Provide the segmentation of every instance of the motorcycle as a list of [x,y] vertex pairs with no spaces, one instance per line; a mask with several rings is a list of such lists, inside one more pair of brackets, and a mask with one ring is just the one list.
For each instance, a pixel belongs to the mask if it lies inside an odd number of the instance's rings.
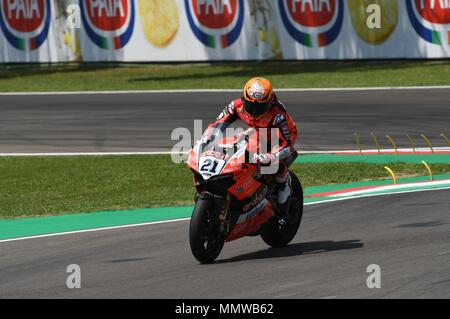
[[226,242],[230,242],[245,236],[260,236],[265,243],[272,247],[282,247],[288,245],[293,239],[297,233],[301,223],[303,212],[303,191],[301,183],[295,174],[289,172],[291,179],[291,196],[283,215],[277,203],[278,188],[274,175],[262,174],[261,164],[250,161],[251,156],[255,152],[252,140],[257,134],[256,130],[250,128],[242,134],[228,138],[213,138],[205,133],[189,152],[187,163],[194,175],[194,183],[196,191],[194,207],[190,223],[189,236],[190,246],[193,256],[201,263],[213,263],[221,252]]

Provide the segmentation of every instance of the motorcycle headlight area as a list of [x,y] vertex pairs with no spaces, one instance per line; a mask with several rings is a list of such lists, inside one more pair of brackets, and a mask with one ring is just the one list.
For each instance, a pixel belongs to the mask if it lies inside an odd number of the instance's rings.
[[204,191],[214,194],[220,195],[225,197],[227,194],[227,190],[235,184],[235,182],[233,178],[233,174],[229,174],[217,176],[214,176],[205,181],[202,176],[202,175],[197,172],[194,172],[196,182],[196,186],[200,188]]

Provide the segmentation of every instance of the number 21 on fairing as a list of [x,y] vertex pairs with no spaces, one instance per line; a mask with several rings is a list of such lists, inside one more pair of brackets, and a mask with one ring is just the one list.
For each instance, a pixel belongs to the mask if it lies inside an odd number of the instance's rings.
[[217,174],[221,171],[225,164],[225,161],[212,157],[204,157],[200,159],[199,166],[199,171],[202,173],[207,174],[212,176]]

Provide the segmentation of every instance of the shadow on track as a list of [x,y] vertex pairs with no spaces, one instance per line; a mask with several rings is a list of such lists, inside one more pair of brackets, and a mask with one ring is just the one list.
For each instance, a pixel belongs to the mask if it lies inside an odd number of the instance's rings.
[[365,245],[359,240],[348,240],[346,241],[323,241],[304,243],[293,244],[282,248],[271,248],[238,256],[223,260],[219,260],[215,263],[227,263],[251,260],[290,257],[311,254],[326,253],[326,252],[361,248]]
[[71,74],[69,73],[84,72],[109,71],[123,67],[131,68],[136,66],[126,64],[110,63],[107,62],[103,63],[99,62],[99,63],[59,63],[54,64],[50,63],[36,64],[20,64],[15,63],[7,64],[0,64],[0,79],[11,79],[21,77],[41,75],[51,75],[56,73],[60,74],[64,73]]
[[399,228],[417,228],[434,227],[441,226],[449,224],[441,221],[429,221],[431,222],[414,223],[410,224],[406,224],[398,226],[396,227]]

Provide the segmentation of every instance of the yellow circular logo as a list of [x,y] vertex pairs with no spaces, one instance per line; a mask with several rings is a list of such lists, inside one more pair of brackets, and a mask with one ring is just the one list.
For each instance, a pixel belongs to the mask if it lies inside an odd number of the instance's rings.
[[179,14],[177,5],[175,0],[139,0],[139,13],[142,24],[144,34],[148,41],[155,46],[160,47],[165,47],[171,42],[177,33],[179,28]]
[[[349,10],[353,25],[355,30],[359,36],[361,38],[368,43],[377,45],[386,41],[394,31],[397,25],[399,16],[399,9],[397,0],[348,0]],[[380,28],[376,28],[368,25],[368,21],[373,13],[366,11],[370,5],[378,5],[381,11],[380,18]]]

